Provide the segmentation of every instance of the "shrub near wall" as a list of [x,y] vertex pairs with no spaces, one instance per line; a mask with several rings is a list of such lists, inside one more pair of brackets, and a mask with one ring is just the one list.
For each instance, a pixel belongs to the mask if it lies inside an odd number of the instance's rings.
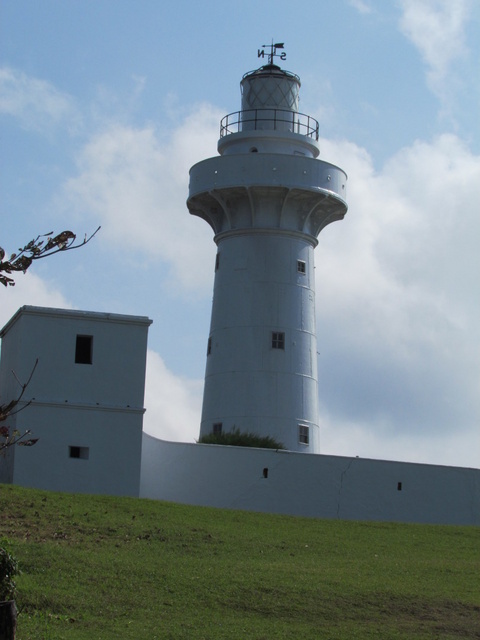
[[259,436],[259,435],[247,432],[241,432],[238,428],[234,428],[231,432],[224,432],[217,434],[212,433],[203,436],[198,442],[202,444],[212,444],[234,446],[249,447],[273,449],[285,449],[284,445],[273,438],[269,436]]
[[12,554],[0,542],[0,638],[3,640],[13,640],[15,636],[16,622],[16,608],[14,599],[16,592],[16,587],[14,577],[18,572],[18,563]]

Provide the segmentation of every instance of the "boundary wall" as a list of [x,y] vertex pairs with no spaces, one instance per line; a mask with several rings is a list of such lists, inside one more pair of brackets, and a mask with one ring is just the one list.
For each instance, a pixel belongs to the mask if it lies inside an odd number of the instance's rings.
[[480,470],[475,469],[313,454],[304,454],[290,451],[169,442],[160,440],[144,433],[143,441],[140,497],[204,506],[322,518],[428,523],[434,524],[480,525]]

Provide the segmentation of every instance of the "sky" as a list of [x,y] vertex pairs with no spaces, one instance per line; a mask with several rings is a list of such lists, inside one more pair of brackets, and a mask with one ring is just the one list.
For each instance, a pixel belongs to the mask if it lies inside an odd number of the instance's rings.
[[287,58],[282,67],[301,76],[300,110],[320,121],[320,159],[339,165],[348,175],[346,218],[323,229],[315,252],[321,453],[480,468],[480,49],[480,3],[472,0],[306,0],[297,7],[290,2],[246,0],[235,3],[143,0],[1,0],[0,11],[0,246],[11,253],[42,232],[73,230],[81,239],[101,225],[101,232],[84,248],[35,263],[26,275],[18,275],[16,286],[0,291],[0,327],[24,304],[149,316],[153,321],[149,331],[144,430],[162,439],[191,442],[198,438],[216,251],[210,226],[186,210],[190,166],[216,154],[220,118],[241,108],[239,84],[243,74],[261,66],[256,52],[265,44],[284,41]]

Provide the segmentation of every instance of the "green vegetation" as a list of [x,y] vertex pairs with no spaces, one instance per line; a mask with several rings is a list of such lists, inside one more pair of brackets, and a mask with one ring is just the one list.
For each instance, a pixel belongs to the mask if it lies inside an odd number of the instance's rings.
[[256,434],[248,432],[242,432],[237,428],[235,428],[229,432],[214,433],[206,434],[200,438],[199,443],[206,444],[212,444],[249,447],[276,449],[285,449],[284,445],[273,438],[269,436],[260,436]]
[[16,595],[16,588],[15,577],[18,572],[18,563],[16,559],[5,547],[5,541],[0,539],[0,601],[8,601],[14,599]]
[[431,526],[318,520],[192,507],[154,501],[51,493],[0,485],[1,510],[0,535],[7,536],[10,548],[19,561],[22,573],[17,578],[19,616],[17,640],[123,640],[128,639],[257,640],[288,639],[368,640],[480,639],[480,528],[471,527]]

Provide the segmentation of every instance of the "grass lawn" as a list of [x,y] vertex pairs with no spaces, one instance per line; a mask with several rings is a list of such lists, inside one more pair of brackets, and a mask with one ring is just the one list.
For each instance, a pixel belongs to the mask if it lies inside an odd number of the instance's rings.
[[23,573],[17,578],[19,618],[17,640],[204,639],[302,640],[480,639],[480,528],[319,520],[195,507],[146,500],[51,493],[0,484],[0,536],[19,561]]

